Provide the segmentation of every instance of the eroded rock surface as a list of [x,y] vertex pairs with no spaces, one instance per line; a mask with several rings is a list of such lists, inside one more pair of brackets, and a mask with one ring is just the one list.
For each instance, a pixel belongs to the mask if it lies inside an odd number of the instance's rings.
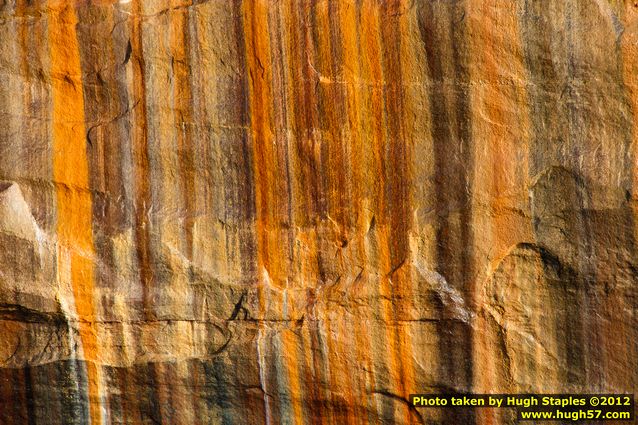
[[635,393],[638,382],[636,144],[638,137],[638,8],[633,0],[334,0],[130,0],[124,1],[6,0],[0,8],[0,424],[511,424],[513,411],[413,409],[407,404],[410,393],[441,392],[511,393],[530,392]]

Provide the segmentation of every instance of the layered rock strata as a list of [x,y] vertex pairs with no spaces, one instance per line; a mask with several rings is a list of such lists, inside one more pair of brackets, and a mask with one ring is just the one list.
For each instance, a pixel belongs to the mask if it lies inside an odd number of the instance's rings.
[[4,0],[0,6],[0,424],[507,424],[514,422],[513,411],[413,409],[406,400],[412,392],[635,392],[638,376],[638,251],[636,142],[638,138],[638,4],[624,0],[198,0],[124,0],[118,1]]

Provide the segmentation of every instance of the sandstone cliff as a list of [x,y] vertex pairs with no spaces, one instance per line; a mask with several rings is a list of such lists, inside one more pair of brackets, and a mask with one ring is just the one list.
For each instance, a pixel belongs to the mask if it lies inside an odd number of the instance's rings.
[[515,420],[508,410],[456,412],[410,408],[406,397],[414,392],[635,392],[638,384],[638,214],[638,3],[626,0],[55,0],[3,0],[0,9],[0,424],[510,424]]

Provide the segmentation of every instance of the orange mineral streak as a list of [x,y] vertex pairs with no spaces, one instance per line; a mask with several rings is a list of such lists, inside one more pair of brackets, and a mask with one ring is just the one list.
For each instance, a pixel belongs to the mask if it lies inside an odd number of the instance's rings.
[[[258,248],[257,259],[260,272],[259,297],[260,318],[270,311],[280,312],[284,310],[285,295],[290,271],[287,228],[289,220],[286,180],[285,166],[281,158],[282,140],[275,140],[274,118],[272,112],[274,103],[273,84],[273,65],[271,61],[271,47],[270,11],[272,4],[266,0],[243,1],[243,13],[246,49],[246,60],[249,76],[250,110],[254,152],[254,161],[253,165],[256,205],[256,236]],[[296,334],[285,334],[282,339],[278,351],[287,359],[282,370],[277,371],[290,391],[290,411],[282,412],[282,416],[289,417],[292,423],[303,423],[301,391],[300,375],[297,369],[299,362],[299,346]]]
[[[244,23],[246,46],[246,59],[249,77],[251,123],[255,155],[253,167],[255,173],[256,227],[258,250],[258,263],[260,271],[265,271],[272,276],[274,271],[279,269],[276,256],[271,255],[272,238],[270,230],[277,230],[273,227],[276,216],[274,212],[275,206],[273,200],[276,188],[270,187],[275,177],[273,173],[274,168],[274,153],[271,108],[273,99],[272,94],[272,85],[268,23],[268,6],[267,2],[257,0],[244,2]],[[261,309],[260,314],[264,313],[264,303],[260,302]]]
[[[350,3],[341,3],[339,11],[343,56],[343,77],[346,84],[346,109],[349,134],[349,146],[353,157],[360,159],[351,161],[353,182],[365,182],[365,169],[363,165],[366,154],[365,132],[367,128],[362,122],[366,109],[366,91],[361,83],[365,77],[360,59],[364,53],[358,39],[358,30],[361,26],[359,7]],[[368,185],[352,184],[351,194],[358,235],[352,243],[355,247],[354,251],[360,259],[362,265],[369,261],[366,250],[365,235],[371,220],[366,213],[367,204],[364,193]],[[373,361],[369,347],[369,343],[373,336],[368,325],[359,321],[349,324],[353,329],[348,329],[346,334],[352,334],[352,350],[357,364],[361,365],[364,370],[373,370]],[[376,382],[372,373],[362,376],[354,376],[354,370],[345,371],[352,376],[352,394],[366,394],[367,387],[376,388]],[[367,413],[364,408],[359,408],[360,403],[355,403],[356,409],[353,413],[353,423],[367,423]],[[367,281],[366,273],[361,269],[361,275],[354,281],[354,291],[364,291],[363,282]],[[336,388],[341,379],[339,373],[331,373],[331,387]],[[328,347],[339,347],[338,343],[330,339],[333,333],[328,331]],[[338,353],[331,353],[330,359],[338,359]],[[335,362],[334,368],[339,367],[339,362]]]
[[79,329],[82,346],[82,356],[86,361],[91,423],[101,424],[101,413],[99,405],[99,373],[96,363],[98,356],[97,331],[95,325],[95,308],[93,298],[93,269],[92,202],[89,184],[89,175],[85,136],[84,107],[79,46],[76,34],[77,17],[72,6],[59,3],[51,8],[48,20],[53,101],[53,171],[57,189],[57,229],[60,251],[58,268],[71,271],[69,278],[73,291],[75,308],[79,321]]
[[[413,297],[414,291],[411,273],[408,233],[411,226],[410,195],[406,188],[411,185],[412,171],[408,158],[411,156],[409,135],[402,124],[411,120],[405,110],[404,87],[404,71],[402,52],[406,40],[402,37],[408,18],[404,11],[411,7],[409,0],[393,2],[383,4],[383,16],[380,25],[384,40],[385,74],[384,79],[392,83],[386,91],[386,128],[392,128],[391,133],[386,136],[386,145],[390,146],[386,169],[386,176],[390,182],[391,192],[390,200],[385,202],[390,228],[389,240],[390,260],[388,275],[392,289],[393,298],[391,319],[399,377],[397,389],[401,395],[407,399],[411,393],[416,391],[414,366],[412,362],[414,355],[411,344],[410,326],[402,323],[401,319],[412,314],[414,310]],[[406,405],[402,412],[407,423],[411,422],[412,414]]]
[[[388,384],[397,393],[406,396],[406,383],[413,381],[403,363],[411,357],[405,357],[400,347],[403,330],[396,320],[392,299],[396,295],[393,283],[401,281],[401,277],[393,272],[394,264],[391,264],[394,233],[396,229],[392,229],[392,209],[385,194],[389,176],[388,163],[390,159],[385,156],[386,144],[403,143],[403,141],[388,140],[385,130],[384,109],[388,107],[382,88],[386,77],[390,78],[397,77],[388,70],[388,75],[384,77],[383,60],[383,48],[384,40],[380,39],[381,25],[385,25],[380,14],[379,5],[366,3],[362,7],[361,13],[362,21],[362,28],[361,44],[368,54],[364,58],[366,75],[372,86],[371,100],[372,109],[368,112],[372,118],[371,132],[365,136],[370,142],[373,157],[371,160],[369,177],[377,178],[377,182],[370,182],[375,189],[373,196],[373,208],[378,218],[379,226],[376,232],[378,250],[374,259],[381,273],[378,284],[380,308],[385,325],[382,337],[386,342],[386,352],[382,353],[383,359],[376,359],[383,362],[391,373]],[[406,409],[404,420],[409,420],[409,413]]]

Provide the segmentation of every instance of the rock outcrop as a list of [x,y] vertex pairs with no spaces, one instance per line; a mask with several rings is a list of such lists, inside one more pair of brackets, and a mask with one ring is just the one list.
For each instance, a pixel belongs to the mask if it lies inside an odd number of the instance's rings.
[[625,0],[162,0],[6,0],[0,3],[0,320],[0,424],[514,424],[511,410],[415,409],[408,404],[409,394],[440,392],[511,393],[519,392],[636,393],[638,346],[638,210],[638,3]]

